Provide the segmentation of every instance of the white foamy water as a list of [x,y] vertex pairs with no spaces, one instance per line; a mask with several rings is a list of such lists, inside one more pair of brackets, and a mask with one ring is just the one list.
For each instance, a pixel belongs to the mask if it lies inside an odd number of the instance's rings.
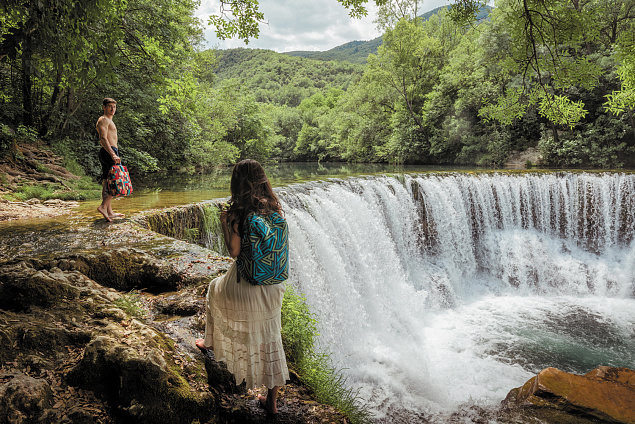
[[369,400],[377,421],[398,422],[404,411],[417,415],[447,414],[467,404],[497,405],[512,388],[519,386],[541,369],[550,366],[581,374],[599,365],[635,367],[635,177],[621,174],[560,174],[556,175],[445,175],[363,178],[286,188],[281,194],[290,230],[291,284],[297,284],[320,321],[320,341],[362,397]]

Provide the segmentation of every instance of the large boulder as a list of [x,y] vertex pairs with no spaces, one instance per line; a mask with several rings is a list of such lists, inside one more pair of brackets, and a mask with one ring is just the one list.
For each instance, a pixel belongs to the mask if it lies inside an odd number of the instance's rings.
[[19,372],[6,372],[0,371],[0,422],[5,423],[17,424],[40,423],[48,423],[52,422],[52,415],[49,409],[52,404],[52,392],[48,383],[42,379],[37,379]]
[[79,254],[71,254],[53,264],[63,270],[67,269],[76,270],[80,272],[103,286],[111,287],[123,291],[141,288],[158,288],[162,290],[174,290],[181,281],[181,277],[157,257],[135,248],[118,248]]
[[141,323],[133,324],[138,327],[137,335],[143,334],[146,344],[134,341],[129,345],[112,337],[98,336],[87,345],[82,360],[69,372],[68,381],[75,385],[93,390],[108,399],[110,404],[119,406],[120,419],[126,422],[159,424],[164,423],[200,421],[207,422],[212,418],[217,407],[214,397],[209,393],[193,390],[181,374],[177,372],[169,354],[168,340]]
[[606,422],[635,424],[635,371],[627,368],[618,368],[601,366],[584,375],[575,375],[553,368],[546,368],[519,388],[511,390],[502,404],[510,407],[550,409],[583,419],[598,419]]
[[56,278],[47,270],[37,270],[24,261],[11,266],[0,268],[0,309],[16,311],[28,311],[32,306],[46,307],[57,304],[63,300],[72,300],[79,296],[78,290],[70,285],[68,280]]

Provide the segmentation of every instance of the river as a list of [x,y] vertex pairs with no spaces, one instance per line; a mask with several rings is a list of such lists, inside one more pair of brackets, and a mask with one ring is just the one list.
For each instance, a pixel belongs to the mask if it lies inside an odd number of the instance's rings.
[[[306,164],[296,168],[284,165],[267,169],[283,203],[290,229],[290,283],[300,288],[320,323],[320,347],[331,352],[335,364],[370,407],[377,423],[450,422],[450,414],[468,410],[472,405],[494,409],[512,388],[520,386],[540,370],[550,366],[581,375],[599,365],[635,368],[635,175],[618,173],[558,173],[453,172],[437,168],[405,167],[393,168]],[[111,228],[94,212],[98,202],[84,202],[72,218],[0,224],[5,251],[34,254],[76,247],[98,230]],[[228,196],[229,172],[215,174],[182,176],[160,174],[136,183],[133,197],[115,200],[114,209],[130,215],[142,210],[186,204]]]

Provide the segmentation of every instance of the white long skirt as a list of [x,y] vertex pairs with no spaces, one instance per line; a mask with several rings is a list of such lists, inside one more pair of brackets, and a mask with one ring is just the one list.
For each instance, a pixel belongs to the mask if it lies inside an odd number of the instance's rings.
[[281,308],[285,288],[285,284],[254,286],[243,280],[237,282],[238,269],[235,262],[226,274],[213,280],[210,284],[207,295],[205,345],[213,349],[216,360],[225,362],[229,371],[234,374],[237,385],[244,379],[248,388],[258,387],[264,385],[268,388],[284,385],[289,378],[289,374],[281,337]]

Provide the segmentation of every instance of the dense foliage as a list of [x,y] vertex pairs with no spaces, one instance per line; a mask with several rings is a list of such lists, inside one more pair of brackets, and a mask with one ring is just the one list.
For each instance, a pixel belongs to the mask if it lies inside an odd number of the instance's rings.
[[[362,76],[352,84],[325,88],[305,99],[294,109],[284,109],[285,121],[277,119],[277,107],[267,105],[275,120],[268,120],[277,140],[278,152],[284,160],[332,160],[455,164],[502,165],[511,152],[539,147],[544,164],[554,166],[622,167],[635,165],[635,128],[633,116],[635,70],[633,66],[635,2],[569,2],[534,0],[499,0],[487,19],[483,19],[484,10],[478,2],[460,1],[455,10],[439,8],[433,16],[416,18],[416,1],[393,0],[380,9],[379,23],[385,28],[382,44],[369,56]],[[258,76],[251,76],[253,91],[257,92],[269,84],[269,76],[256,86]],[[465,26],[457,25],[457,19],[464,19],[466,9],[471,20]],[[279,104],[272,93],[268,99],[258,98],[261,102]]]
[[[53,0],[48,2],[2,0],[0,6],[0,155],[12,150],[12,136],[21,128],[28,128],[93,175],[98,172],[96,121],[101,114],[101,98],[112,97],[118,100],[117,123],[122,153],[129,167],[138,172],[224,165],[245,157],[280,161],[308,160],[501,165],[511,152],[537,146],[546,165],[612,167],[635,165],[635,0],[612,1],[498,0],[486,20],[482,14],[488,12],[478,0],[457,0],[451,9],[444,7],[418,18],[418,2],[411,0],[374,1],[380,6],[376,23],[383,31],[382,39],[352,43],[306,58],[263,50],[239,49],[223,51],[201,50],[202,26],[193,16],[197,0],[130,0],[126,2]],[[214,21],[222,34],[250,38],[257,34],[257,0],[222,3],[227,7],[242,7],[233,18]],[[364,0],[339,0],[356,15],[363,13]]]

